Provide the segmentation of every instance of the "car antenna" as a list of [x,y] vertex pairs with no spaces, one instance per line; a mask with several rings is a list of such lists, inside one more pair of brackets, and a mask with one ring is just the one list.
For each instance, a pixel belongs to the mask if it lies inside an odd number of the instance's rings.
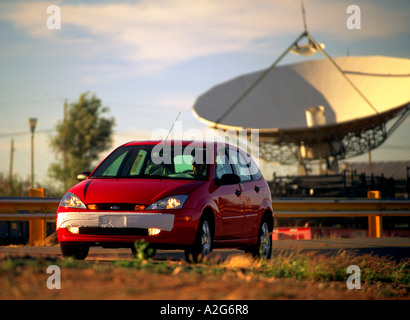
[[165,143],[167,140],[170,134],[173,129],[173,128],[181,113],[180,111],[179,113],[172,125],[169,131],[167,136],[166,137],[163,142],[165,145]]

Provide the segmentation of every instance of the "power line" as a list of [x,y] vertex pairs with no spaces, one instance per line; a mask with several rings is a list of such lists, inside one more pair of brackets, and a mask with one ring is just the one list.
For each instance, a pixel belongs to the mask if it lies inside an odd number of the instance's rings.
[[[102,103],[105,104],[109,107],[111,105],[127,107],[136,108],[153,108],[170,109],[187,110],[190,108],[184,107],[174,106],[141,104],[136,103],[118,102],[108,101],[104,101],[101,99]],[[50,102],[54,101],[63,102],[65,98],[54,98],[50,99],[40,99],[28,100],[16,101],[4,102],[0,102],[0,106],[21,105],[33,104],[37,103]]]
[[0,106],[5,105],[9,106],[10,105],[22,105],[35,103],[39,103],[57,101],[61,101],[64,99],[62,98],[55,98],[51,99],[42,99],[28,100],[9,102],[0,102]]
[[149,108],[172,109],[181,110],[186,111],[184,110],[189,110],[189,108],[183,107],[174,106],[158,105],[152,105],[138,104],[130,103],[118,102],[106,101],[103,103],[108,105],[108,107],[111,107],[111,105],[134,108]]
[[[30,131],[24,131],[24,132],[6,133],[0,133],[0,138],[11,137],[23,135],[27,135],[30,134]],[[47,133],[54,132],[57,130],[53,129],[48,129],[44,130],[36,130],[36,134],[41,133]]]

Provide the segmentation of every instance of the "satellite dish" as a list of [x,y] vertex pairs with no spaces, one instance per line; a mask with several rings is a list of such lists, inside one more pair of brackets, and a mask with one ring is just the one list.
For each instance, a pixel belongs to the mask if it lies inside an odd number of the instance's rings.
[[[311,40],[313,39],[307,39],[310,41],[306,44],[299,44],[297,40],[294,44],[292,48],[291,46],[290,52],[296,55],[298,55],[309,56],[314,54],[319,51],[323,51],[325,47],[325,45],[321,43],[317,43],[313,41]],[[305,12],[304,6],[302,0],[301,2],[302,17],[303,19],[304,32],[306,35],[308,34],[307,27]]]
[[[315,44],[308,42],[310,43],[299,45],[300,44],[295,44],[290,51],[292,53],[298,55],[309,56],[314,54],[318,52],[319,50]],[[322,50],[325,48],[325,45],[321,43],[318,44]]]
[[228,108],[264,71],[247,74],[221,84],[217,85],[198,97],[193,107],[194,114],[201,120],[213,127],[229,129],[233,127],[275,130],[303,129],[308,127],[306,119],[306,109],[318,105],[322,106],[325,112],[327,125],[339,124],[377,115],[401,106],[410,102],[410,59],[375,56],[345,57],[334,59],[344,72],[374,106],[375,110],[362,98],[327,60],[313,60],[295,64],[278,67],[270,72],[263,81],[232,110],[222,118]]
[[[244,75],[215,86],[197,98],[193,108],[194,115],[209,126],[226,130],[259,129],[260,156],[267,161],[275,160],[284,163],[298,163],[304,166],[305,161],[326,159],[329,168],[339,159],[355,156],[379,147],[410,113],[410,60],[406,59],[380,56],[344,57],[333,59],[325,52],[324,45],[314,40],[307,30],[304,6],[301,2],[304,30],[294,42],[265,70]],[[276,66],[289,52],[305,55],[321,52],[326,59],[322,60],[312,60],[290,65]],[[394,123],[388,129],[386,124],[394,119]],[[298,44],[302,39],[307,39],[307,44]]]
[[[410,59],[374,56],[342,57],[332,60],[340,68],[335,68],[330,60],[313,60],[295,64],[277,67],[269,71],[259,83],[238,102],[238,97],[245,92],[264,74],[266,70],[244,75],[216,86],[198,97],[192,109],[199,120],[214,128],[229,129],[259,129],[261,158],[287,163],[330,158],[341,159],[361,154],[380,145],[403,120],[408,114],[410,107]],[[386,123],[393,118],[398,119],[389,131],[386,127]]]

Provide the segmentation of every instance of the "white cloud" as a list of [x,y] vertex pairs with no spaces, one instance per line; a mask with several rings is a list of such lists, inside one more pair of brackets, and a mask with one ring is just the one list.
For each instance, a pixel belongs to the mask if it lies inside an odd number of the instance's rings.
[[[364,0],[357,1],[343,0],[334,1],[318,0],[310,0],[305,2],[306,13],[308,28],[313,33],[326,33],[332,35],[340,40],[353,39],[360,41],[371,38],[380,38],[400,34],[407,34],[410,27],[410,5],[403,2]],[[357,5],[360,9],[361,29],[355,31],[349,30],[346,26],[346,22],[348,18],[352,13],[347,13],[347,8],[353,4]]]
[[250,1],[217,1],[201,0],[188,3],[181,0],[159,0],[155,1],[143,1],[133,5],[127,4],[76,6],[63,6],[62,11],[65,15],[63,22],[69,25],[80,26],[96,36],[101,36],[110,42],[118,44],[125,49],[120,55],[125,59],[132,62],[144,62],[144,69],[151,70],[169,66],[196,57],[237,51],[256,50],[257,46],[252,43],[255,39],[272,36],[278,28],[283,32],[287,25],[279,24],[271,17],[269,10],[261,10],[268,5],[273,9],[272,3],[266,0],[260,1],[256,4]]
[[[19,29],[23,29],[30,37],[50,39],[55,44],[64,48],[70,47],[69,52],[81,54],[86,46],[96,53],[108,52],[113,56],[129,63],[138,64],[137,72],[154,72],[190,59],[203,56],[233,52],[263,52],[264,40],[269,39],[271,43],[277,38],[288,35],[296,37],[303,29],[299,0],[289,1],[257,0],[197,0],[193,1],[179,0],[142,0],[135,4],[115,2],[111,4],[94,2],[79,4],[60,2],[62,30],[48,30],[46,26],[48,2],[24,2],[1,4],[0,19],[11,21]],[[388,11],[386,6],[371,2],[364,1],[359,3],[362,9],[363,29],[354,34],[355,39],[388,35],[408,30],[409,13],[397,7]],[[348,1],[336,1],[311,0],[305,2],[308,26],[313,35],[317,32],[332,34],[340,38],[352,37],[346,27]]]
[[[144,63],[146,69],[166,67],[194,57],[237,51],[258,50],[258,45],[254,43],[255,39],[270,37],[279,32],[291,32],[289,19],[282,18],[279,22],[274,13],[278,11],[288,11],[291,6],[285,2],[276,3],[269,0],[250,1],[246,0],[230,0],[224,1],[198,0],[191,2],[183,0],[144,0],[134,4],[117,3],[111,4],[61,4],[62,31],[48,30],[46,26],[46,9],[50,2],[21,2],[13,4],[2,5],[2,18],[12,22],[19,29],[23,29],[30,37],[51,39],[60,45],[62,41],[75,41],[72,37],[79,36],[78,29],[83,33],[81,37],[92,37],[92,43],[103,42],[107,48],[113,48],[120,57],[131,62]],[[62,40],[57,32],[65,35]],[[74,36],[71,29],[77,32]]]
[[54,35],[47,29],[46,22],[48,17],[47,10],[48,6],[52,5],[52,3],[46,2],[16,2],[0,3],[0,19],[3,20],[12,22],[18,29],[23,29],[29,36],[37,38],[50,37]]

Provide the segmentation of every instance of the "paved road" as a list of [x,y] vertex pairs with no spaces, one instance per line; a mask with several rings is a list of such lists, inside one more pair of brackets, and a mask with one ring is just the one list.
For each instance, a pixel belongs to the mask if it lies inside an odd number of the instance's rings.
[[[380,256],[388,256],[398,261],[404,258],[410,258],[410,238],[350,238],[346,239],[332,239],[310,240],[280,240],[274,241],[274,250],[300,250],[305,251],[312,250],[322,254],[330,255],[335,254],[342,249],[355,251],[359,254],[371,253]],[[7,255],[20,256],[28,255],[32,257],[52,257],[50,258],[62,257],[59,246],[36,247],[20,246],[6,246],[0,248],[0,257]],[[130,249],[105,249],[97,247],[92,247],[86,260],[108,260],[133,259]],[[165,251],[159,250],[153,259],[160,260],[179,260],[184,259],[184,252],[180,250]],[[223,259],[232,254],[241,254],[244,252],[237,250],[215,250],[214,254],[218,254]]]

